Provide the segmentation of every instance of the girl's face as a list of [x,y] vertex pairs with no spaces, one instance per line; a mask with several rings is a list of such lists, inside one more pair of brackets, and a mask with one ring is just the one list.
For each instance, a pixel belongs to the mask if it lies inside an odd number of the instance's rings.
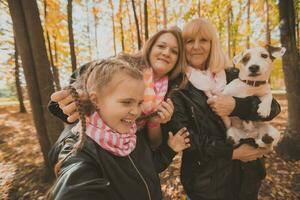
[[172,70],[176,63],[177,62],[179,49],[178,48],[178,43],[174,35],[170,33],[163,33],[157,40],[154,44],[150,52],[149,58],[151,66],[152,66],[154,74],[154,79],[158,79],[162,77]]
[[192,67],[202,70],[204,70],[208,57],[210,53],[211,43],[208,39],[202,36],[198,35],[194,36],[196,37],[188,37],[185,43],[186,53],[186,57],[188,64]]
[[125,73],[120,73],[113,76],[112,80],[99,92],[97,94],[93,94],[94,100],[91,95],[91,100],[96,104],[99,110],[99,113],[104,122],[111,128],[116,131],[122,134],[129,132],[136,119],[140,116],[141,112],[141,105],[143,101],[144,88],[144,84],[143,80],[135,79]]

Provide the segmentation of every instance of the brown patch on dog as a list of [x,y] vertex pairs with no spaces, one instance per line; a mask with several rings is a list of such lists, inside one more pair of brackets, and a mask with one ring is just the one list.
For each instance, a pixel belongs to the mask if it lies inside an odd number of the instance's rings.
[[267,134],[266,134],[262,137],[262,141],[266,144],[271,144],[274,140],[272,137]]
[[278,51],[282,50],[281,49],[280,47],[275,47],[270,45],[266,45],[265,47],[266,49],[269,53],[270,57],[272,61],[276,58],[272,56],[272,53]]
[[243,66],[244,65],[246,65],[248,61],[249,61],[251,57],[250,53],[248,53],[244,55],[242,59]]

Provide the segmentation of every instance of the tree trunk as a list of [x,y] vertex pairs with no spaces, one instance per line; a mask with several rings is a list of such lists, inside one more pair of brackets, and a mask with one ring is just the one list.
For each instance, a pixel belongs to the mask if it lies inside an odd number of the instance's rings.
[[158,1],[154,0],[155,12],[155,17],[156,29],[156,33],[158,30],[159,22],[158,21],[158,17],[157,6],[157,2]]
[[271,35],[269,15],[269,1],[267,0],[265,0],[266,10],[266,43],[267,45],[271,45]]
[[201,17],[201,4],[200,0],[198,0],[197,7],[197,11],[198,17]]
[[91,37],[90,30],[89,15],[89,2],[90,1],[86,0],[86,11],[87,27],[88,41],[89,57],[90,61],[92,57],[92,52]]
[[248,0],[247,5],[247,28],[246,30],[247,34],[246,47],[249,48],[250,48],[250,32],[251,28],[250,19],[250,14],[251,0]]
[[290,158],[299,160],[300,158],[300,99],[300,79],[299,56],[297,52],[295,30],[295,20],[294,7],[293,0],[279,0],[279,7],[280,21],[282,21],[280,28],[280,38],[282,45],[286,48],[286,52],[283,58],[283,69],[287,94],[288,106],[288,123],[283,140],[278,147],[279,152],[286,156]]
[[139,5],[138,4],[139,12],[139,22],[140,28],[141,42],[141,47],[143,44],[143,34],[144,36],[143,31],[144,33],[143,26],[143,19],[142,4],[142,0],[140,0],[138,1]]
[[51,146],[57,139],[63,128],[63,124],[49,113],[47,109],[47,105],[51,95],[54,91],[54,89],[49,61],[47,55],[41,22],[39,17],[39,13],[36,1],[9,0],[8,3],[13,23],[13,27],[16,34],[16,40],[21,57],[29,95],[32,110],[33,114],[33,118],[37,132],[37,134],[46,166],[48,166],[48,159],[47,155]]
[[138,48],[140,51],[141,47],[141,38],[139,28],[139,24],[137,16],[136,11],[134,0],[131,0],[132,4],[132,6],[134,14],[135,21],[137,34],[138,42]]
[[166,0],[163,0],[163,15],[164,19],[163,17],[163,22],[164,28],[167,28],[167,13]]
[[133,27],[131,18],[130,11],[128,3],[128,1],[126,1],[126,11],[128,15],[128,18],[130,30],[130,39],[131,49],[134,49],[134,35],[132,30],[132,26]]
[[73,0],[68,0],[67,8],[68,18],[68,29],[69,37],[70,53],[71,57],[72,71],[73,73],[76,69],[76,57],[74,45],[74,36],[73,32],[72,15],[72,4]]
[[149,36],[148,29],[148,11],[147,0],[144,0],[144,23],[145,29],[144,27],[145,33],[145,41],[147,41]]
[[114,10],[114,6],[112,0],[109,0],[109,3],[112,11],[111,12],[112,25],[113,35],[113,41],[114,55],[116,55],[116,40],[115,25]]
[[47,4],[46,0],[44,0],[44,10],[45,22],[46,38],[47,38],[48,50],[50,58],[50,62],[52,70],[54,80],[56,88],[57,91],[61,89],[59,77],[59,72],[55,64],[54,63],[54,59],[53,57],[51,44],[50,37],[49,33],[46,27],[47,17]]
[[123,1],[121,0],[119,3],[119,20],[121,32],[120,35],[121,33],[121,39],[122,51],[125,52],[125,40],[124,35],[123,20],[123,16],[122,18],[123,12]]
[[227,41],[228,55],[230,59],[231,57],[231,43],[230,45],[231,39],[231,25],[232,13],[232,9],[230,4],[228,8],[227,19],[227,32],[228,38],[227,36]]
[[[94,22],[94,27],[95,43],[96,53],[96,57],[99,58],[98,44],[97,35],[98,35],[97,32],[97,27],[99,19],[96,12],[93,12]],[[93,1],[93,9],[95,9],[95,1]]]
[[16,41],[15,36],[14,38],[15,54],[15,78],[16,88],[19,104],[19,112],[21,113],[25,113],[27,112],[24,104],[23,95],[19,73],[19,69],[20,67],[18,58],[19,56]]

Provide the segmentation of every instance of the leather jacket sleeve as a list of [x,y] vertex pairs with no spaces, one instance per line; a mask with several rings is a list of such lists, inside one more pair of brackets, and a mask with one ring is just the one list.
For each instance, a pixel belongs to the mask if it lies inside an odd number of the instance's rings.
[[269,121],[273,119],[275,117],[281,112],[281,108],[278,102],[273,98],[271,106],[271,111],[269,116],[265,117],[265,118],[260,116],[257,112],[260,102],[261,102],[259,98],[255,96],[251,96],[244,98],[240,98],[234,97],[235,101],[236,101],[236,105],[230,116],[236,116],[243,120],[258,121]]
[[233,149],[232,145],[225,142],[224,138],[210,136],[204,133],[202,129],[197,126],[203,122],[203,121],[195,118],[194,114],[190,112],[191,108],[187,105],[190,105],[177,93],[172,94],[172,101],[174,105],[174,112],[172,118],[166,125],[164,128],[169,130],[174,134],[183,127],[187,128],[190,135],[191,147],[184,151],[193,151],[200,162],[204,161],[205,162],[217,158],[232,159],[232,155]]
[[170,148],[167,144],[162,144],[159,148],[153,151],[152,150],[153,158],[153,162],[156,169],[157,173],[160,173],[166,169],[171,163],[173,159],[177,153]]
[[82,159],[81,157],[75,155],[66,160],[63,164],[56,182],[52,188],[49,199],[62,200],[71,200],[88,199],[92,200],[105,199],[111,199],[109,192],[109,181],[102,177],[97,168],[93,164],[86,161],[88,159]]
[[[257,111],[259,103],[261,102],[258,97],[254,96],[250,96],[245,98],[240,98],[234,97],[235,101],[236,101],[236,105],[233,111],[230,115],[231,116],[236,116],[244,120],[257,121],[269,121],[271,120],[278,115],[281,111],[281,109],[279,103],[273,98],[271,106],[271,111],[270,115],[265,118],[258,115]],[[227,84],[238,77],[239,73],[239,69],[231,67],[232,68],[228,68],[224,71],[226,72]]]

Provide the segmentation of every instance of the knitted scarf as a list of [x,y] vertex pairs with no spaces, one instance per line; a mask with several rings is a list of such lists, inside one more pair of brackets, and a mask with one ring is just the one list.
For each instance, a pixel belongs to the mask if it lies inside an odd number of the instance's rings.
[[[122,157],[129,155],[134,149],[136,145],[136,136],[135,134],[137,130],[136,124],[134,124],[131,128],[129,133],[123,134],[117,132],[113,130],[101,119],[100,115],[96,112],[95,112],[89,117],[87,117],[87,125],[86,134],[97,143],[101,147],[114,155]],[[73,132],[76,131],[76,132],[80,130],[81,128],[80,123],[79,123],[73,128]]]
[[165,76],[156,81],[153,80],[153,69],[151,68],[146,68],[143,73],[145,86],[144,97],[144,101],[142,105],[142,113],[143,115],[147,115],[155,111],[162,101],[163,101],[168,89],[168,76]]

